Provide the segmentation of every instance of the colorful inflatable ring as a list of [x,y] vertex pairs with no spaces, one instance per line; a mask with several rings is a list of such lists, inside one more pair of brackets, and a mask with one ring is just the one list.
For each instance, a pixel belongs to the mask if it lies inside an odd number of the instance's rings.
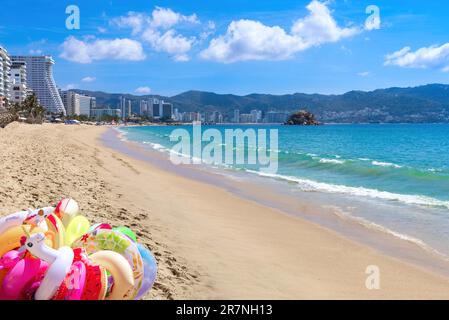
[[93,253],[90,258],[93,262],[98,264],[102,266],[111,273],[114,280],[114,284],[111,294],[105,299],[110,300],[125,300],[131,298],[134,290],[135,281],[133,276],[133,272],[129,264],[125,258],[117,252],[107,250],[104,250]]
[[[5,233],[0,235],[0,257],[2,257],[6,252],[22,247],[20,242],[22,237],[26,236],[21,226],[8,229]],[[28,225],[22,227],[24,227],[27,231],[32,233],[32,234],[44,232],[39,228],[33,228]],[[48,238],[45,242],[49,247],[54,247],[54,243]]]
[[24,299],[25,294],[27,285],[32,281],[39,279],[44,274],[48,267],[48,264],[43,261],[39,259],[33,258],[24,258],[17,263],[7,274],[3,280],[3,285],[0,291],[0,300],[13,300]]
[[86,282],[86,268],[85,264],[80,261],[75,261],[72,265],[68,274],[52,300],[80,300],[82,296]]
[[107,288],[108,287],[106,269],[97,264],[95,264],[90,260],[88,258],[83,248],[73,248],[74,254],[74,262],[81,262],[85,265],[86,269],[86,278],[84,290],[80,300],[104,300],[106,296]]
[[110,229],[108,230],[112,229],[112,226],[110,224],[104,223],[98,223],[93,225],[89,228],[88,233],[90,233],[96,230],[101,229]]
[[54,214],[50,214],[46,219],[47,224],[48,228],[48,232],[51,237],[53,237],[53,241],[55,245],[54,248],[58,249],[59,248],[63,246],[64,246],[65,233],[65,229],[63,224],[59,218]]
[[7,230],[12,228],[15,227],[19,227],[28,219],[32,219],[30,218],[36,217],[41,210],[46,214],[52,213],[54,209],[50,207],[46,207],[48,208],[39,209],[32,211],[23,211],[11,214],[0,218],[0,235],[4,234]]
[[56,252],[58,253],[56,259],[52,262],[50,262],[50,265],[44,277],[41,284],[36,292],[35,297],[36,300],[49,300],[53,297],[64,280],[69,272],[73,261],[74,256],[72,248],[66,247],[62,247]]
[[77,240],[72,244],[72,248],[79,247],[83,247],[86,251],[88,255],[103,250],[108,250],[116,252],[122,255],[127,260],[133,271],[134,280],[134,289],[131,294],[131,299],[134,299],[142,286],[144,271],[143,262],[137,246],[130,238],[117,231],[109,229],[96,229],[95,231],[86,234]]
[[140,253],[143,260],[144,266],[144,277],[142,285],[135,299],[138,300],[144,297],[152,287],[154,283],[157,276],[157,264],[156,260],[150,250],[141,244],[139,242],[137,245]]
[[20,261],[22,255],[18,252],[20,251],[13,250],[8,252],[0,258],[0,290],[1,290],[4,278],[10,270],[14,267],[16,263]]

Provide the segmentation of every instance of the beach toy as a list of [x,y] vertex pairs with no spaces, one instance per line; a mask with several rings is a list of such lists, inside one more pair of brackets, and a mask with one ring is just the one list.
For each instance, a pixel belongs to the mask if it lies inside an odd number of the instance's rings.
[[105,299],[110,300],[117,300],[132,299],[133,293],[135,286],[135,282],[133,274],[133,271],[127,261],[123,256],[116,252],[107,250],[104,250],[93,253],[90,257],[93,262],[98,264],[102,266],[110,272],[114,280],[114,285],[110,295]]
[[86,284],[86,280],[87,274],[86,267],[84,263],[80,261],[75,261],[72,265],[69,272],[52,300],[81,300],[82,295]]
[[0,218],[0,299],[41,300],[123,300],[141,299],[154,284],[157,272],[156,260],[149,250],[137,242],[137,236],[129,227],[121,226],[113,229],[109,223],[99,223],[91,226],[87,218],[79,214],[78,204],[72,199],[67,198],[59,202],[57,208],[48,207],[40,209],[22,211]]
[[35,294],[35,300],[50,300],[55,294],[69,272],[74,258],[74,254],[72,249],[68,247],[62,247],[56,250],[45,245],[45,235],[42,233],[38,233],[30,235],[24,227],[24,232],[28,235],[24,246],[30,253],[49,264],[48,269],[40,285]]
[[139,243],[137,246],[142,258],[144,266],[144,276],[141,287],[135,299],[138,300],[145,296],[147,292],[151,289],[155,281],[157,274],[157,263],[155,259],[150,250],[149,250],[141,244]]
[[87,233],[90,227],[90,224],[87,218],[83,217],[85,216],[78,215],[71,220],[66,229],[65,234],[65,245],[69,246],[73,243],[72,242],[86,233]]
[[[40,228],[27,225],[19,226],[10,228],[4,233],[0,235],[0,258],[6,253],[17,248],[21,247],[21,241],[22,237],[26,237],[28,235],[24,231],[24,229],[29,233],[33,234],[43,232]],[[52,239],[48,238],[45,240],[47,245],[51,247],[55,247],[55,244]]]
[[68,198],[63,198],[57,205],[55,209],[55,214],[61,219],[64,226],[67,227],[69,223],[74,217],[78,215],[79,211],[79,208],[78,204],[75,200]]
[[[4,234],[8,229],[15,227],[19,227],[27,220],[31,220],[39,216],[39,213],[44,214],[48,214],[53,212],[54,208],[50,207],[34,210],[30,210],[18,212],[0,218],[0,235]],[[45,228],[40,225],[38,226],[46,232]]]
[[121,227],[114,228],[113,230],[117,231],[125,235],[136,243],[137,241],[137,237],[135,233],[129,228],[124,226],[119,226]]
[[51,214],[46,217],[45,221],[47,222],[48,232],[47,230],[46,237],[50,237],[54,244],[54,248],[57,249],[63,246],[64,246],[65,242],[64,243],[65,235],[65,229],[63,224],[56,214]]
[[111,230],[112,228],[113,227],[109,224],[105,223],[97,223],[90,227],[87,233],[90,233],[98,229],[107,229]]
[[0,291],[3,284],[3,280],[5,276],[6,276],[10,269],[14,267],[16,263],[20,261],[21,257],[21,253],[17,250],[13,250],[8,252],[1,257],[0,258]]
[[19,251],[15,250],[11,250],[5,254],[0,258],[0,270],[4,270],[11,269],[21,258],[21,254]]
[[0,290],[0,300],[13,300],[24,299],[27,290],[27,286],[31,286],[36,282],[40,280],[42,276],[48,268],[48,264],[39,259],[27,257],[17,262],[5,276],[3,280],[3,284]]
[[99,265],[92,262],[88,257],[84,249],[82,248],[73,248],[74,254],[74,261],[80,261],[85,265],[86,269],[86,278],[84,290],[80,300],[104,300],[106,296],[108,286],[107,277],[107,272],[105,268]]
[[86,234],[72,243],[72,248],[78,248],[76,247],[84,248],[89,255],[104,250],[108,250],[116,252],[123,256],[128,262],[133,272],[134,282],[134,289],[131,293],[131,299],[134,299],[139,291],[142,284],[144,272],[142,258],[136,244],[126,236],[116,230],[106,229],[96,229],[95,231]]

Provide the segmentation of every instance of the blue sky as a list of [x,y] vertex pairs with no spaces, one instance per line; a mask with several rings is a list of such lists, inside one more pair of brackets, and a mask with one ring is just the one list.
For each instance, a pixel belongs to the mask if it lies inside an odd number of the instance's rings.
[[[234,94],[267,93],[278,94],[299,92],[312,93],[341,93],[351,90],[367,90],[395,86],[412,86],[430,83],[449,83],[449,5],[444,1],[383,0],[367,1],[325,1],[311,0],[305,1],[275,0],[177,1],[103,0],[78,1],[22,0],[20,7],[12,1],[3,2],[0,14],[0,43],[12,54],[49,54],[55,58],[54,76],[60,88],[78,88],[110,92],[145,93],[172,95],[189,90],[200,90]],[[80,10],[80,30],[66,29],[66,8],[70,5],[77,5]],[[366,7],[374,4],[379,8],[380,20],[367,20]]]

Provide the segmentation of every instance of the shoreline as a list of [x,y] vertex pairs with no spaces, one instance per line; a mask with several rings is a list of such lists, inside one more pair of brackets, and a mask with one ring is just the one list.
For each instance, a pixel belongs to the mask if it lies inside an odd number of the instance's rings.
[[[332,212],[331,222],[329,219],[329,212],[323,212],[323,209],[316,206],[304,203],[300,205],[308,213],[300,215],[293,213],[284,207],[279,206],[279,202],[261,201],[260,197],[251,198],[251,194],[241,192],[241,189],[236,188],[224,183],[217,183],[217,179],[221,179],[222,175],[215,176],[208,170],[201,170],[188,165],[187,170],[195,171],[195,173],[186,173],[186,169],[176,168],[172,165],[168,164],[169,160],[163,157],[160,152],[147,148],[136,142],[126,141],[121,141],[127,150],[117,146],[111,146],[110,143],[105,143],[104,138],[109,133],[105,133],[102,139],[105,144],[127,155],[163,170],[174,171],[184,177],[205,183],[211,185],[218,185],[218,187],[246,201],[254,202],[258,205],[262,205],[277,211],[279,215],[284,215],[302,220],[306,222],[312,223],[314,227],[320,228],[324,227],[324,231],[334,233],[338,236],[359,245],[363,245],[387,255],[389,258],[397,259],[402,263],[411,264],[415,267],[422,268],[428,272],[437,272],[440,276],[449,277],[449,265],[447,261],[443,261],[438,257],[432,256],[430,252],[423,252],[423,248],[418,248],[416,244],[394,238],[389,234],[385,234],[377,230],[369,230],[354,221],[343,221],[346,219]],[[118,130],[113,130],[118,143],[120,139]],[[321,218],[326,215],[327,222],[323,224]],[[405,251],[400,255],[391,254],[393,250],[396,254],[399,251]],[[321,211],[318,216],[312,217],[311,214],[317,215],[315,210]],[[255,184],[247,184],[246,187],[254,188]],[[264,195],[268,194],[266,189],[257,191],[262,191]],[[430,267],[427,259],[432,259],[432,264]],[[368,235],[368,239],[361,240]],[[242,181],[238,181],[237,184],[242,184]],[[336,225],[339,230],[334,230]],[[257,192],[252,193],[253,197]],[[356,232],[353,228],[357,228]]]
[[[5,214],[27,207],[37,207],[54,203],[61,197],[70,196],[78,201],[83,212],[92,222],[102,221],[131,226],[140,238],[153,252],[158,260],[159,272],[154,288],[146,298],[159,299],[448,299],[449,278],[385,255],[367,246],[359,244],[307,220],[287,215],[276,209],[244,199],[222,188],[183,176],[176,172],[168,172],[146,161],[119,152],[104,145],[101,137],[108,128],[84,126],[44,125],[40,126],[13,124],[0,131],[0,147],[3,152],[0,156],[4,169],[0,173],[0,177],[4,183],[0,188],[0,211]],[[380,267],[380,290],[368,290],[365,286],[367,267],[373,265]]]
[[233,176],[219,168],[203,164],[199,165],[173,165],[168,158],[168,154],[147,145],[134,141],[127,140],[119,128],[112,128],[103,134],[101,139],[106,146],[115,150],[168,172],[173,172],[186,178],[218,187],[244,200],[253,202],[281,212],[278,213],[305,220],[339,235],[358,244],[367,246],[391,257],[444,276],[449,278],[449,257],[435,249],[419,239],[399,233],[383,226],[345,212],[345,205],[352,205],[356,203],[365,205],[363,210],[368,210],[367,199],[346,199],[337,205],[328,201],[327,197],[341,198],[338,194],[327,195],[321,192],[310,193],[297,191],[293,194],[287,190],[289,188],[285,181],[273,181],[265,177],[248,173],[233,172]]

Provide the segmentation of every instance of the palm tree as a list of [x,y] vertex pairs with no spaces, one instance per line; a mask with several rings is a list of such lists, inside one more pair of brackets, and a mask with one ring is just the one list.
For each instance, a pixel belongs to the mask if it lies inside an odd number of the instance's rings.
[[45,112],[45,108],[40,105],[37,98],[35,94],[32,94],[27,97],[20,106],[20,109],[18,113],[26,117],[28,123],[42,123],[44,114]]
[[27,123],[36,124],[42,124],[45,112],[45,108],[39,104],[38,100],[35,94],[27,96],[25,100],[21,103],[14,103],[12,104],[6,100],[6,105],[5,110],[0,110],[0,127],[4,127],[10,123],[19,119],[19,117],[23,117],[27,118]]
[[10,123],[17,120],[18,116],[17,112],[16,112],[11,109],[15,109],[16,105],[10,105],[9,101],[7,99],[5,102],[5,107],[0,108],[0,127],[3,128]]

